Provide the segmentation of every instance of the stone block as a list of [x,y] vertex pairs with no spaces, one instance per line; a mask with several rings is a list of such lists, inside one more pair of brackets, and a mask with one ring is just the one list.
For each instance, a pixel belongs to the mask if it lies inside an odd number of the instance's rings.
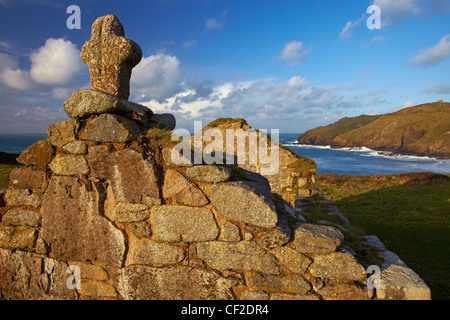
[[18,189],[30,189],[39,191],[43,192],[47,184],[46,181],[46,171],[36,170],[29,167],[20,167],[12,170],[10,174],[10,179],[9,188]]
[[121,116],[105,113],[88,122],[84,130],[81,134],[81,139],[86,140],[100,142],[118,143],[131,141],[137,138],[139,134],[139,129],[136,122],[130,119]]
[[384,251],[379,254],[385,261],[381,267],[380,282],[380,288],[376,290],[376,298],[382,300],[431,300],[431,293],[430,289],[422,279],[411,269],[395,254],[389,251]]
[[133,251],[132,256],[132,264],[142,264],[156,266],[167,266],[176,264],[183,260],[185,256],[185,252],[183,248],[178,247],[169,245],[170,244],[156,242],[149,239],[142,239],[136,246]]
[[248,285],[264,291],[270,293],[282,293],[303,294],[310,290],[311,286],[307,280],[302,276],[297,274],[283,275],[279,276],[275,275],[259,273],[252,273],[246,277]]
[[9,226],[0,226],[0,247],[3,248],[13,250],[17,249],[24,250],[30,250],[35,247],[37,235],[37,231],[33,228],[25,226],[19,226],[15,227]]
[[277,264],[274,256],[266,252],[260,248],[253,241],[229,242],[224,242],[217,241],[213,242],[206,242],[198,243],[197,248],[197,256],[204,261],[211,267],[218,270],[226,270],[231,269],[247,271],[258,271],[269,274],[279,274],[280,270]]
[[41,193],[28,189],[9,189],[5,192],[4,199],[7,206],[30,206],[34,208],[38,208],[41,203]]
[[28,209],[18,208],[13,208],[8,210],[3,217],[2,221],[4,225],[26,226],[37,227],[41,224],[41,216],[39,212]]
[[69,261],[95,261],[109,266],[120,267],[123,262],[125,250],[125,238],[122,232],[101,215],[103,199],[105,198],[105,192],[100,184],[93,183],[88,180],[81,180],[76,178],[63,176],[54,176],[51,180],[43,198],[42,213],[42,237],[51,246],[53,256],[57,259]]
[[274,254],[280,262],[282,264],[291,272],[300,274],[304,274],[309,266],[312,262],[312,260],[304,254],[300,253],[297,251],[288,247],[279,247],[269,251]]
[[11,250],[0,249],[0,284],[2,299],[9,300],[61,300],[76,299],[77,295],[76,290],[72,290],[67,287],[67,281],[70,275],[66,273],[67,267],[66,263],[51,259],[34,253],[19,251],[12,252]]
[[270,295],[270,300],[280,300],[284,301],[289,300],[320,300],[320,296],[316,294],[312,293],[300,294],[290,294],[278,293],[274,293]]
[[62,148],[65,152],[73,154],[82,155],[86,154],[88,149],[85,141],[74,141],[64,145]]
[[294,238],[291,246],[297,250],[297,251],[305,253],[324,254],[334,252],[344,239],[344,236],[340,230],[330,226],[324,226],[312,224],[308,224],[304,223],[297,226],[294,233]]
[[88,175],[90,171],[89,165],[86,159],[82,155],[62,154],[58,154],[52,161],[49,166],[50,168],[55,174],[68,176],[73,175]]
[[354,257],[348,253],[339,252],[335,252],[330,254],[316,257],[309,270],[311,275],[324,279],[331,279],[338,280],[336,279],[358,281],[364,280],[366,276],[366,272],[364,267],[356,261]]
[[154,234],[160,241],[176,242],[181,240],[187,242],[194,242],[215,240],[219,234],[219,229],[210,210],[206,208],[199,208],[183,206],[164,205],[162,206],[154,206],[151,211],[151,222]]
[[151,118],[151,122],[155,124],[153,125],[157,128],[171,130],[175,129],[176,125],[176,120],[174,116],[172,114],[168,113],[164,113],[162,114],[154,114]]
[[113,298],[117,296],[117,292],[115,288],[110,284],[98,281],[89,280],[81,279],[80,283],[80,287],[78,291],[82,296],[95,297]]
[[346,283],[332,282],[325,285],[325,286],[317,291],[325,300],[369,300],[373,298],[373,290],[370,290],[365,286],[358,283]]
[[93,175],[99,179],[105,179],[110,181],[113,190],[114,196],[117,201],[131,203],[141,203],[150,206],[161,203],[158,182],[158,174],[156,165],[152,158],[144,159],[142,154],[134,150],[126,148],[115,152],[111,152],[108,146],[97,146],[89,149],[88,159],[93,171]]
[[224,221],[221,226],[221,231],[220,238],[218,238],[222,241],[241,241],[242,239],[241,233],[239,227],[238,227],[232,223],[227,221]]
[[175,266],[167,268],[158,268],[141,265],[134,265],[126,267],[118,280],[125,285],[119,288],[122,296],[128,300],[140,299],[145,300],[229,300],[233,299],[232,288],[235,284],[235,281],[223,278],[214,272],[183,266]]
[[119,202],[110,215],[106,210],[105,214],[108,218],[116,222],[132,222],[141,221],[147,219],[150,215],[150,211],[148,206],[142,204],[138,204],[128,203]]
[[97,115],[106,113],[115,114],[123,114],[130,111],[120,100],[117,96],[101,91],[89,89],[85,89],[74,92],[68,100],[64,102],[63,107],[64,111],[72,118],[85,118],[93,115]]
[[272,201],[245,183],[237,181],[238,182],[231,182],[215,184],[211,187],[211,199],[212,203],[222,215],[233,221],[241,222],[261,227],[272,228],[276,226],[278,218],[275,206]]
[[258,245],[267,250],[275,247],[279,247],[285,244],[290,241],[291,235],[291,230],[288,225],[286,219],[279,219],[276,227],[271,229],[263,235],[261,237],[258,241]]
[[103,268],[99,266],[94,265],[82,262],[79,262],[71,261],[67,264],[71,266],[76,266],[80,268],[80,278],[83,279],[88,280],[103,281],[107,281],[109,278],[107,271]]
[[232,172],[231,168],[225,166],[207,165],[195,165],[186,169],[186,176],[190,179],[203,182],[214,183],[223,182],[229,180]]
[[163,189],[163,197],[171,203],[175,204],[191,206],[201,206],[206,205],[208,201],[202,191],[192,183],[187,180],[182,174],[174,170],[168,170],[165,174],[165,179]]
[[93,176],[99,179],[110,179],[110,169],[113,164],[112,153],[113,155],[112,149],[110,145],[99,145],[88,148],[88,157],[87,157],[89,164],[91,167]]
[[47,126],[48,141],[54,146],[60,148],[69,143],[76,141],[80,124],[77,119],[69,119]]
[[17,159],[18,162],[23,164],[27,166],[36,166],[40,170],[45,171],[52,158],[55,149],[48,140],[49,139],[46,139],[38,141],[23,151],[21,155]]

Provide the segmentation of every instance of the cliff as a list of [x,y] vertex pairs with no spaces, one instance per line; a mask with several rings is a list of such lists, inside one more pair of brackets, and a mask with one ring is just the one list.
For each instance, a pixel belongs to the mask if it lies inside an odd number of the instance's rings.
[[369,116],[365,115],[351,118],[344,118],[332,124],[310,130],[300,135],[297,140],[300,144],[327,145],[334,147],[366,147],[381,151],[390,151],[394,153],[442,158],[450,158],[450,103],[440,101],[402,109],[396,112],[382,115]]

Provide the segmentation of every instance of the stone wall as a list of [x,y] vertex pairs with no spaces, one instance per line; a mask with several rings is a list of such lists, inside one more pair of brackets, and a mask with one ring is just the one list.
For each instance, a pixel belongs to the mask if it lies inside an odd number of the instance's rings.
[[[308,212],[319,204],[328,204],[328,212],[339,212],[331,203],[311,197],[296,197],[295,210],[273,193],[267,180],[259,174],[245,171],[236,166],[218,165],[175,165],[166,157],[158,157],[168,146],[158,145],[146,149],[141,142],[152,128],[145,129],[133,140],[122,142],[122,136],[127,136],[138,126],[144,127],[141,121],[124,117],[110,126],[104,125],[98,135],[86,139],[90,124],[105,117],[91,114],[87,119],[73,118],[48,127],[49,137],[29,147],[18,159],[26,166],[12,170],[10,186],[3,196],[4,204],[0,226],[0,255],[1,262],[0,289],[2,299],[318,299],[337,299],[410,298],[408,286],[429,295],[429,290],[419,277],[400,262],[395,265],[409,271],[409,282],[393,280],[393,286],[379,291],[367,289],[367,266],[358,261],[350,243],[346,239],[345,221],[341,223],[322,221],[308,222]],[[81,269],[81,288],[69,289],[66,284],[70,275],[65,271],[70,264]],[[392,264],[382,272],[391,275]],[[118,115],[107,113],[108,118],[120,119]],[[130,123],[117,130],[125,122]]]

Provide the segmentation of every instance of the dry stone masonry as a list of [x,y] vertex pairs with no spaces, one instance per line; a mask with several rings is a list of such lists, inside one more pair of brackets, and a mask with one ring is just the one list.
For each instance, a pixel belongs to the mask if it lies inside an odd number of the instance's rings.
[[[123,28],[116,16],[109,15],[95,20],[92,29],[92,39],[83,46],[81,58],[89,65],[93,88],[76,92],[62,105],[70,119],[48,126],[48,138],[34,144],[24,151],[17,160],[25,166],[11,171],[9,188],[0,196],[0,299],[267,299],[283,300],[356,299],[428,299],[430,295],[427,285],[394,254],[386,250],[375,236],[359,239],[359,250],[347,238],[348,222],[330,202],[321,198],[311,163],[282,148],[280,158],[280,173],[274,177],[260,175],[257,167],[230,165],[175,165],[169,158],[174,144],[168,141],[175,126],[175,118],[169,114],[155,114],[146,107],[128,101],[131,68],[141,60],[139,45],[123,37]],[[362,261],[358,258],[361,246],[379,257],[381,272],[381,288],[368,289],[366,268],[374,261]],[[319,220],[313,213],[316,207],[324,210]],[[231,122],[231,128],[243,127],[239,122]],[[71,270],[79,270],[79,279]],[[300,166],[305,160],[309,166]]]

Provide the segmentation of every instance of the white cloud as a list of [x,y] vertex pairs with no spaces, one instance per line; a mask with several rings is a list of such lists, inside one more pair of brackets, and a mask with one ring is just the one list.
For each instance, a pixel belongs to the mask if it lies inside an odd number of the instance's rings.
[[415,102],[412,100],[408,100],[410,101],[406,101],[402,107],[401,108],[401,109],[411,107],[415,105]]
[[360,75],[364,77],[369,77],[372,73],[373,70],[371,66],[367,66],[369,67],[365,67],[358,70],[359,75]]
[[414,17],[420,13],[421,9],[421,0],[394,0],[396,1],[388,0],[374,0],[372,4],[379,6],[381,10],[381,27],[396,25],[398,22]]
[[13,89],[24,90],[28,90],[32,88],[33,84],[29,77],[28,72],[17,69],[8,69],[3,70],[0,74],[0,83],[8,87]]
[[444,84],[436,83],[432,85],[424,90],[422,91],[425,93],[430,94],[432,93],[446,95],[450,95],[450,84]]
[[373,38],[368,42],[364,44],[362,44],[361,43],[360,48],[367,48],[374,44],[375,42],[379,41],[381,42],[385,40],[383,36],[376,36]]
[[67,100],[70,96],[72,92],[68,88],[58,87],[57,87],[52,89],[52,96],[54,99],[63,100]]
[[26,107],[18,106],[0,105],[0,114],[2,115],[0,118],[0,133],[45,133],[45,129],[48,125],[67,119],[67,115],[62,108],[47,107],[43,107],[39,105]]
[[299,132],[337,120],[343,116],[349,115],[348,111],[354,109],[360,112],[362,107],[370,107],[374,100],[366,95],[352,96],[348,95],[348,88],[342,87],[336,87],[314,86],[304,78],[300,76],[295,76],[283,81],[269,78],[246,81],[236,81],[221,83],[207,82],[208,89],[201,97],[196,90],[194,84],[186,88],[184,81],[181,91],[160,103],[155,99],[141,103],[149,107],[155,112],[170,112],[174,114],[177,120],[177,128],[185,128],[192,131],[194,121],[202,121],[204,125],[220,117],[226,117],[245,118],[254,128],[267,129],[277,128],[284,132]]
[[0,41],[0,48],[5,50],[9,50],[11,46],[10,44],[4,41]]
[[227,13],[227,11],[225,11],[218,17],[212,17],[207,19],[205,23],[205,31],[211,30],[215,29],[219,31],[223,29],[225,25],[225,20]]
[[408,60],[408,64],[411,66],[420,67],[427,67],[436,65],[442,62],[450,57],[450,33],[442,37],[438,44],[432,47],[425,50],[421,50],[417,55],[413,57]]
[[131,80],[131,88],[133,94],[138,94],[144,97],[163,101],[168,98],[173,96],[180,91],[180,85],[183,77],[183,73],[179,65],[179,60],[174,56],[162,54],[156,54],[148,57],[144,57],[138,65],[133,70]]
[[55,84],[64,84],[68,82],[75,73],[79,71],[82,67],[81,61],[79,56],[80,52],[74,44],[61,38],[57,39],[50,38],[46,40],[45,45],[32,53],[30,58],[32,63],[30,71],[30,75],[33,80],[39,83],[52,85]]
[[193,40],[188,40],[184,42],[182,43],[184,44],[182,44],[185,49],[188,49],[193,47],[197,45],[197,43],[198,43],[196,39],[191,39]]
[[378,5],[381,10],[381,27],[394,26],[398,25],[402,21],[413,18],[421,17],[422,18],[428,18],[443,14],[450,12],[450,1],[446,0],[373,0],[373,4]]
[[4,53],[0,53],[0,72],[1,72],[7,69],[17,69],[18,67],[18,63],[17,58],[11,55]]
[[0,0],[0,5],[4,5],[2,6],[7,7],[12,3],[14,3],[14,5],[38,5],[56,8],[64,8],[68,5],[66,5],[59,0]]
[[303,42],[295,41],[295,40],[286,44],[284,48],[280,54],[278,58],[279,61],[283,60],[287,62],[290,66],[293,66],[298,65],[302,63],[306,60],[306,56],[310,53],[311,49],[311,47],[305,48],[303,47],[304,43]]
[[79,51],[74,44],[67,40],[50,38],[46,40],[45,45],[31,53],[30,57],[31,61],[31,67],[29,71],[20,69],[17,58],[8,54],[0,53],[0,83],[10,88],[20,90],[32,90],[40,87],[39,84],[52,85],[60,85],[69,82],[74,74],[80,70],[83,66],[79,57]]
[[353,21],[348,21],[342,30],[339,35],[339,39],[341,40],[350,37],[350,31],[353,27],[354,26],[352,22]]
[[309,85],[309,83],[306,79],[301,77],[302,76],[292,76],[287,82],[287,86],[290,88],[300,88],[306,85]]

